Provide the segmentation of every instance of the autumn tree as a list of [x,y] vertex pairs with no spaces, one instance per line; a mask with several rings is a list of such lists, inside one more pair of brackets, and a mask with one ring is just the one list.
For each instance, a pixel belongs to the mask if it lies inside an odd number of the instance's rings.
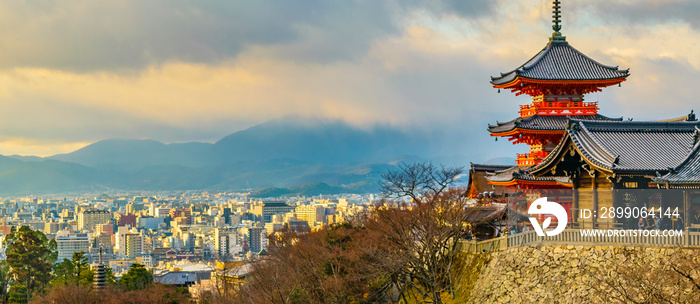
[[376,253],[383,250],[387,253],[388,247],[370,240],[378,240],[379,236],[361,227],[343,223],[317,232],[302,233],[287,231],[270,240],[267,257],[253,265],[253,271],[242,286],[237,298],[233,298],[234,303],[372,303],[388,301],[387,292],[392,286],[390,281],[383,271],[373,266]]
[[367,212],[351,218],[347,218],[345,223],[306,233],[284,232],[270,239],[267,257],[252,266],[252,274],[246,277],[237,295],[224,301],[239,303],[373,303],[398,301],[401,296],[404,302],[415,300],[442,303],[442,296],[454,295],[455,278],[460,275],[455,266],[459,249],[459,242],[467,233],[465,218],[466,199],[464,190],[455,186],[455,180],[461,173],[462,169],[441,167],[425,163],[412,165],[400,165],[399,171],[386,173],[383,184],[387,199]]
[[124,303],[139,304],[180,304],[193,303],[191,298],[186,288],[173,287],[158,283],[154,283],[143,289],[139,290],[128,291],[112,286],[99,291],[89,286],[75,285],[56,285],[47,293],[43,295],[37,295],[31,299],[30,304],[50,304],[61,303],[84,304],[120,304]]

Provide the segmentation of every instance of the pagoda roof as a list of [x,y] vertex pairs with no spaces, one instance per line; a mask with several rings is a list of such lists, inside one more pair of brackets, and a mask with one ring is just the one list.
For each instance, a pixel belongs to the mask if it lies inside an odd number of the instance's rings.
[[625,173],[647,173],[651,175],[661,172],[665,173],[683,163],[691,152],[697,148],[698,127],[700,123],[696,121],[684,122],[656,122],[644,121],[640,122],[626,121],[619,122],[611,121],[571,120],[568,125],[563,140],[539,165],[530,168],[529,172],[537,175],[558,162],[564,152],[573,149],[580,155],[585,162],[606,172]]
[[571,184],[568,177],[536,177],[529,173],[528,170],[531,166],[517,166],[517,165],[507,169],[498,171],[491,173],[487,173],[487,180],[491,183],[499,183],[497,184],[511,183],[517,180],[524,181],[538,182],[547,183],[557,183],[567,185]]
[[[692,184],[696,186],[696,187],[700,185],[700,141],[694,145],[693,151],[680,165],[670,170],[670,172],[662,176],[653,179],[655,183],[669,184],[682,187]],[[700,132],[699,128],[697,132]]]
[[517,78],[524,78],[533,80],[554,81],[595,81],[619,79],[623,79],[629,76],[629,69],[621,70],[617,67],[604,65],[592,59],[573,47],[566,41],[564,37],[561,36],[557,37],[553,37],[547,45],[538,53],[532,58],[514,70],[506,73],[501,73],[501,76],[491,77],[491,82],[494,86],[501,87],[505,87],[510,83],[514,82]]
[[490,173],[497,171],[504,170],[513,166],[511,165],[499,165],[481,164],[477,164],[471,163],[471,168],[469,172],[469,186],[470,196],[474,197],[480,193],[487,191],[494,191],[499,194],[504,193],[505,188],[501,187],[494,187],[488,183],[486,176]]
[[471,163],[471,169],[469,169],[469,196],[472,198],[476,197],[478,194],[487,191],[493,191],[499,194],[505,193],[505,187],[499,186],[494,187],[494,186],[489,184],[489,182],[486,178],[486,175],[493,172],[508,169],[514,165],[493,165],[479,164]]
[[472,171],[488,171],[490,172],[504,170],[512,167],[512,165],[504,165],[484,164],[477,164],[471,163],[470,162]]
[[474,224],[484,223],[488,223],[495,220],[502,219],[507,215],[506,213],[507,209],[505,204],[496,204],[498,205],[487,206],[465,207],[465,212],[466,214],[463,221]]
[[598,114],[592,115],[535,115],[527,117],[519,117],[505,123],[497,122],[497,125],[488,125],[488,131],[493,134],[507,133],[516,129],[540,131],[564,131],[570,119],[582,120],[605,121],[622,121],[622,118],[614,118],[608,117]]

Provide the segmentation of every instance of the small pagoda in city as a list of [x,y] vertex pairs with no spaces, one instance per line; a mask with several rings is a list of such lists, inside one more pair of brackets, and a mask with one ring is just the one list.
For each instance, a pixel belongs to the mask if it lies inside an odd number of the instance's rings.
[[525,94],[533,97],[530,104],[520,106],[518,117],[507,122],[499,122],[495,125],[489,125],[488,129],[492,136],[506,138],[514,144],[522,143],[529,146],[529,153],[518,154],[516,159],[517,165],[507,169],[489,173],[487,177],[489,184],[496,186],[504,186],[509,189],[565,189],[573,187],[567,177],[534,178],[527,170],[531,167],[537,165],[556,147],[563,137],[569,119],[601,121],[621,121],[623,118],[612,118],[598,114],[598,102],[585,102],[585,94],[601,91],[605,87],[620,85],[629,75],[629,69],[622,70],[617,67],[604,65],[590,58],[569,44],[561,33],[560,1],[556,0],[553,6],[553,33],[545,47],[532,58],[512,71],[491,78],[491,84],[500,91],[509,90],[517,95]]

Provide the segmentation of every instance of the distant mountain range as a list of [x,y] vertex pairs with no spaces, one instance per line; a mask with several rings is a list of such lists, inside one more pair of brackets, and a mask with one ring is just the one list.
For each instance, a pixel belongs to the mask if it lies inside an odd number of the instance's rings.
[[390,127],[378,127],[362,129],[337,121],[308,122],[292,119],[283,119],[262,124],[229,135],[215,143],[198,143],[166,144],[152,140],[113,139],[100,141],[73,152],[44,158],[21,156],[0,157],[0,195],[37,194],[83,191],[100,191],[104,189],[143,190],[211,190],[224,191],[254,189],[254,196],[269,196],[332,194],[344,192],[365,192],[377,190],[377,181],[383,173],[402,161],[411,162],[435,157],[434,140],[426,134],[404,132]]
[[214,165],[223,165],[241,162],[262,162],[277,159],[283,159],[320,164],[341,164],[373,161],[379,159],[386,159],[403,154],[423,154],[427,151],[424,138],[416,134],[407,134],[394,129],[378,127],[368,130],[359,129],[340,122],[326,122],[308,123],[288,119],[269,122],[229,135],[213,144],[204,143],[165,144],[152,140],[104,140],[70,153],[47,157],[51,159],[77,163],[87,166],[110,169],[129,170],[136,170],[159,165],[175,165],[187,167],[200,167]]

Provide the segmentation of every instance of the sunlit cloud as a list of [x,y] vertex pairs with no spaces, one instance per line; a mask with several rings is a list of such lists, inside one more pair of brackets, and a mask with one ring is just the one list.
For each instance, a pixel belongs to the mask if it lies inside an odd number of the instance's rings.
[[[509,156],[514,148],[506,142],[493,143],[485,130],[486,124],[516,118],[518,105],[530,102],[527,97],[498,92],[489,85],[489,77],[516,68],[545,46],[551,33],[551,0],[448,1],[418,2],[311,1],[305,6],[263,1],[194,2],[186,1],[142,1],[98,2],[72,0],[59,2],[8,2],[0,4],[0,40],[4,46],[0,59],[0,129],[7,138],[0,147],[0,154],[56,154],[105,138],[147,138],[170,142],[200,141],[213,142],[230,133],[269,120],[290,116],[343,120],[356,126],[391,125],[408,130],[429,130],[455,137],[450,152],[461,151]],[[631,69],[631,78],[620,86],[587,96],[588,100],[599,101],[602,114],[643,119],[667,118],[686,114],[692,106],[693,89],[700,74],[700,27],[695,17],[700,10],[695,1],[638,0],[614,2],[596,0],[564,3],[563,33],[572,45],[600,62]]]

